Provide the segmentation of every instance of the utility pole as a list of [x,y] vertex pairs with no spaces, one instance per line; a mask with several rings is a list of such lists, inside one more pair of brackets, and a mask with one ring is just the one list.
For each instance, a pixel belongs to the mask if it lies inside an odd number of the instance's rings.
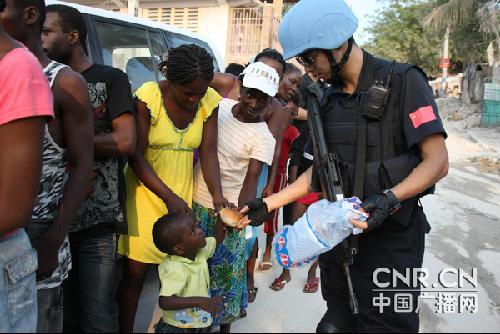
[[274,9],[273,28],[272,45],[271,47],[278,49],[281,51],[281,47],[279,43],[278,32],[279,26],[281,22],[282,18],[283,8],[283,0],[274,0],[273,3]]
[[441,96],[444,97],[446,96],[447,88],[448,68],[450,63],[449,58],[449,38],[450,30],[449,25],[446,30],[444,41],[443,49],[442,80],[442,87]]
[[136,17],[138,16],[139,0],[128,0],[128,15]]

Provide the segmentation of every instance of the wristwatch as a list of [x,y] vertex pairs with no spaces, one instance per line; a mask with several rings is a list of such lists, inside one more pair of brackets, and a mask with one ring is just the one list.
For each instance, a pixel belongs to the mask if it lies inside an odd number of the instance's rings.
[[401,204],[391,189],[387,189],[383,191],[383,194],[387,196],[391,202],[392,206],[391,210],[390,211],[390,215],[392,215],[396,212],[401,208]]

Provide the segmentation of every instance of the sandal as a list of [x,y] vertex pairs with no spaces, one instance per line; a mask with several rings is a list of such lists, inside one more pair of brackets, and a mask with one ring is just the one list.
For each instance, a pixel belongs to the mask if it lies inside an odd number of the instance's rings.
[[275,291],[281,291],[285,286],[285,284],[290,282],[292,280],[290,279],[285,279],[283,280],[279,277],[274,280],[274,282],[269,287]]
[[268,261],[264,261],[260,263],[257,269],[258,271],[262,272],[267,271],[273,268],[273,263]]
[[320,278],[316,277],[312,280],[307,282],[304,287],[303,292],[306,293],[315,293],[318,291],[319,285],[319,279]]
[[248,301],[249,303],[253,303],[255,301],[258,290],[258,288],[254,288],[252,289],[248,289]]

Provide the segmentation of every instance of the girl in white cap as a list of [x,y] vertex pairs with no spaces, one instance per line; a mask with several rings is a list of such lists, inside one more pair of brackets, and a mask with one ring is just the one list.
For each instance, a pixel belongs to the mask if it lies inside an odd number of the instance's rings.
[[[275,145],[275,141],[261,115],[267,108],[278,91],[279,77],[274,68],[259,62],[249,65],[240,77],[240,96],[239,101],[224,99],[219,103],[218,144],[218,153],[223,194],[232,203],[240,207],[256,197],[257,181],[263,165],[272,163]],[[238,319],[248,304],[244,231],[233,230],[229,232],[224,241],[217,249],[213,258],[209,261],[211,296],[224,296],[227,305],[221,317],[214,320],[214,325],[221,325],[221,332],[229,332],[231,323]],[[214,210],[211,193],[204,179],[202,171],[199,165],[195,167],[193,211],[202,228],[206,231],[207,237],[213,236],[218,213]]]

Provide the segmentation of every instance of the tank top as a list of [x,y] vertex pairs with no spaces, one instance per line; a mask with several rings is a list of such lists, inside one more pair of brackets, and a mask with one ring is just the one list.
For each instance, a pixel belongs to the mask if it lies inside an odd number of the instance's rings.
[[[48,228],[53,221],[57,214],[58,209],[63,196],[64,187],[67,180],[67,159],[66,150],[62,148],[55,142],[46,125],[43,146],[43,164],[39,190],[31,220],[29,224],[35,224],[42,225]],[[51,289],[60,286],[63,280],[67,278],[68,274],[72,267],[72,262],[68,237],[66,236],[58,252],[58,265],[50,277],[37,282],[37,289]],[[59,71],[69,66],[53,61],[43,69],[51,88],[52,88]]]
[[[63,192],[67,177],[67,161],[66,150],[60,147],[53,139],[46,125],[43,146],[43,165],[38,194],[32,216],[32,221],[43,220],[51,220],[55,217],[61,200],[63,196]],[[44,74],[47,76],[51,89],[60,70],[69,66],[53,61],[44,69]]]

